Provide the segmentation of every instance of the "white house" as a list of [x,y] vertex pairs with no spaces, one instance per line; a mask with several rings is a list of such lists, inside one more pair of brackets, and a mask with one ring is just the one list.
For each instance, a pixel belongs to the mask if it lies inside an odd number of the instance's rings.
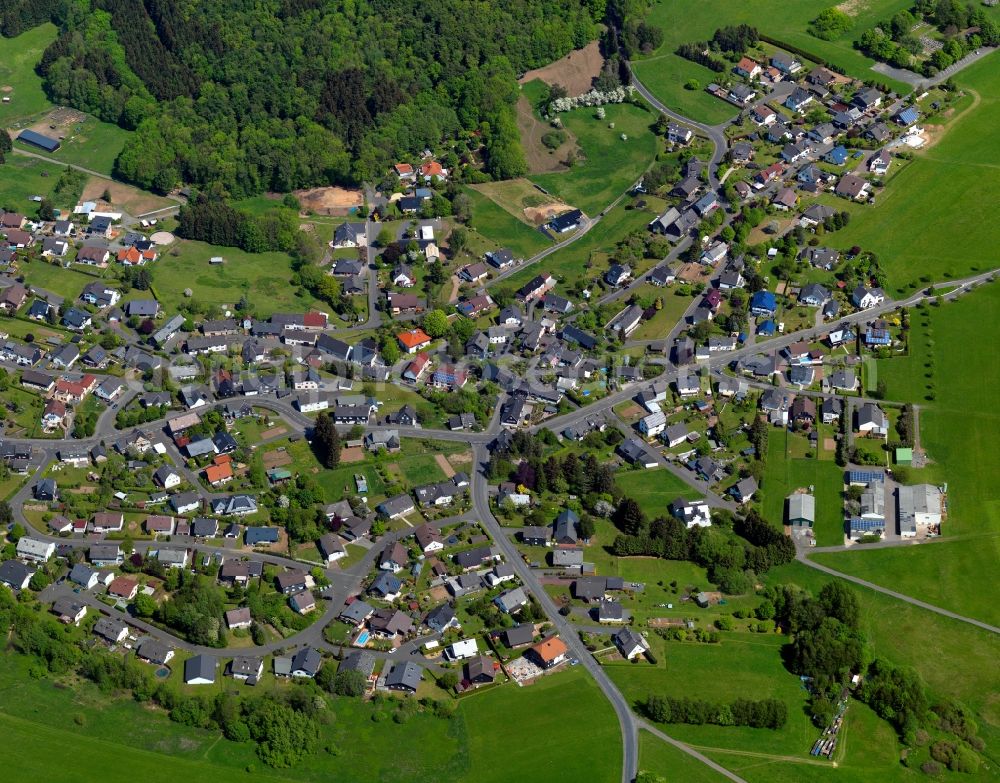
[[478,655],[478,646],[475,639],[466,639],[454,643],[448,646],[445,650],[445,656],[451,660],[457,661],[472,658]]

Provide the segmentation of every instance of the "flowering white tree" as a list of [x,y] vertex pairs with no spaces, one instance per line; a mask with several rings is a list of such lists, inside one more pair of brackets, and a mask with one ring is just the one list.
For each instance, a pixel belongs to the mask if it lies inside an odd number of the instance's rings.
[[632,85],[620,86],[608,91],[599,91],[595,89],[576,97],[559,98],[551,102],[547,111],[552,114],[569,111],[581,107],[599,107],[606,104],[620,104],[629,99],[636,89]]

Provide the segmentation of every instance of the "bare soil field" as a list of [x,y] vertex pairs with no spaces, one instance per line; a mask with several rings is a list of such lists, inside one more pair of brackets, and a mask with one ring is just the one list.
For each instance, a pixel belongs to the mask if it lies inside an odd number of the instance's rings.
[[365,457],[364,449],[360,447],[351,447],[347,448],[343,448],[341,452],[341,463],[354,463],[363,461]]
[[363,195],[360,190],[335,187],[325,187],[294,191],[294,195],[298,198],[303,210],[310,211],[323,215],[340,216],[348,214],[352,208],[363,206]]
[[286,433],[287,432],[286,428],[282,426],[274,427],[261,432],[261,436],[262,440],[270,439]]
[[558,84],[564,87],[571,96],[581,95],[589,90],[593,81],[600,73],[604,61],[597,41],[593,41],[583,48],[572,52],[560,59],[546,66],[526,72],[518,82],[524,84],[538,78],[550,85]]
[[290,454],[286,451],[276,451],[267,452],[263,454],[262,459],[264,468],[268,470],[286,465],[291,464],[293,460]]
[[[91,177],[86,184],[81,197],[82,201],[97,201],[99,209],[107,208],[114,211],[123,211],[137,217],[153,211],[165,209],[178,206],[177,202],[142,191],[128,185],[108,179],[99,177]],[[111,197],[110,205],[102,199],[106,191]]]
[[54,108],[36,122],[29,126],[31,130],[44,135],[62,137],[70,135],[72,131],[72,126],[83,122],[87,119],[87,115],[74,109],[68,108]]
[[541,140],[544,134],[555,129],[552,126],[536,117],[534,110],[526,96],[520,95],[516,108],[517,122],[530,174],[548,173],[569,170],[565,163],[570,153],[577,148],[575,136],[564,128],[565,140],[558,148],[550,149],[543,144]]
[[709,279],[710,275],[702,264],[689,262],[682,265],[678,273],[678,278],[688,282],[703,282]]
[[435,460],[437,464],[445,474],[447,479],[455,476],[455,471],[449,462],[447,457],[442,454],[435,454]]

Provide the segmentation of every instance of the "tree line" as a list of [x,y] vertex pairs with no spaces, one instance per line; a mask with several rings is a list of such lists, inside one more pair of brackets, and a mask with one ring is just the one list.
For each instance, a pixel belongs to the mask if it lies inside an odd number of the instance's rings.
[[761,700],[737,699],[728,703],[710,701],[685,697],[680,698],[650,694],[642,705],[643,711],[651,720],[662,723],[676,723],[697,725],[744,726],[755,728],[780,729],[786,724],[788,715],[787,705],[779,699],[770,698]]

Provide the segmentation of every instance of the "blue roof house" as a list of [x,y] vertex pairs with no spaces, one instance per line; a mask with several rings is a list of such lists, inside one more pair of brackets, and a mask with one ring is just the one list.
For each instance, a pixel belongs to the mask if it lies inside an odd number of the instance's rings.
[[776,302],[775,293],[768,291],[757,291],[752,297],[750,303],[750,309],[752,314],[756,316],[768,316],[773,315],[776,311]]
[[835,165],[844,165],[847,161],[849,157],[849,151],[842,145],[838,145],[831,150],[824,156],[824,160],[829,163]]

